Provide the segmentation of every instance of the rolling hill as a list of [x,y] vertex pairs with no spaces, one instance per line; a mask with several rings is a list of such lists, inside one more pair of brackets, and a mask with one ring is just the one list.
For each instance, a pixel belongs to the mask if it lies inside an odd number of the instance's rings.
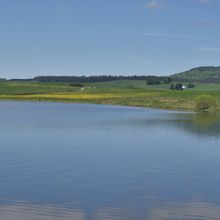
[[199,82],[216,83],[220,83],[220,66],[215,66],[217,67],[211,66],[205,66],[203,67],[199,67],[191,69],[190,70],[175,74],[170,76],[174,81],[190,81]]

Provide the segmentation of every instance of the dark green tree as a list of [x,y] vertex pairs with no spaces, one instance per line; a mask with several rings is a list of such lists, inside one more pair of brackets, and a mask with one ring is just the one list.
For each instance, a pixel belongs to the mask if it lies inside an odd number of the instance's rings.
[[170,77],[166,77],[164,80],[164,83],[167,84],[171,82],[172,81]]
[[160,84],[160,81],[156,78],[150,78],[147,80],[147,84],[150,85],[156,85]]
[[177,83],[175,87],[176,90],[183,90],[182,85],[182,83]]
[[170,88],[172,90],[176,89],[175,88],[175,87],[174,83],[171,83]]
[[189,82],[187,86],[189,88],[194,88],[195,86],[195,84],[191,82]]

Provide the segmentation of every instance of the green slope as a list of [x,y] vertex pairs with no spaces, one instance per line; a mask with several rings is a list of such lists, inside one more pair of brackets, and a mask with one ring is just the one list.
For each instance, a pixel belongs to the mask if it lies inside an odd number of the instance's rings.
[[176,81],[190,81],[201,82],[220,83],[220,66],[215,66],[217,67],[211,66],[209,67],[199,67],[191,69],[187,71],[172,75],[171,78]]

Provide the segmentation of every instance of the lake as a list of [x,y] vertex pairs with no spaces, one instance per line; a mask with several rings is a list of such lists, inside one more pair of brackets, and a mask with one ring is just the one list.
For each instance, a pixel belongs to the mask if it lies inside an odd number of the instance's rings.
[[15,220],[133,220],[176,220],[207,219],[211,220],[220,219],[220,120],[218,115],[189,113],[129,107],[79,104],[49,103],[11,102],[0,102],[0,219]]

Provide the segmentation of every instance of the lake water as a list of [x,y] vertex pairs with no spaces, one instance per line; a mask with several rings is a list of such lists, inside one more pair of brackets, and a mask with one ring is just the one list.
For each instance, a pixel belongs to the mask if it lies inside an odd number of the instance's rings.
[[7,220],[129,220],[215,220],[220,218],[220,121],[218,115],[198,114],[138,108],[79,104],[8,102],[0,102],[0,219]]

